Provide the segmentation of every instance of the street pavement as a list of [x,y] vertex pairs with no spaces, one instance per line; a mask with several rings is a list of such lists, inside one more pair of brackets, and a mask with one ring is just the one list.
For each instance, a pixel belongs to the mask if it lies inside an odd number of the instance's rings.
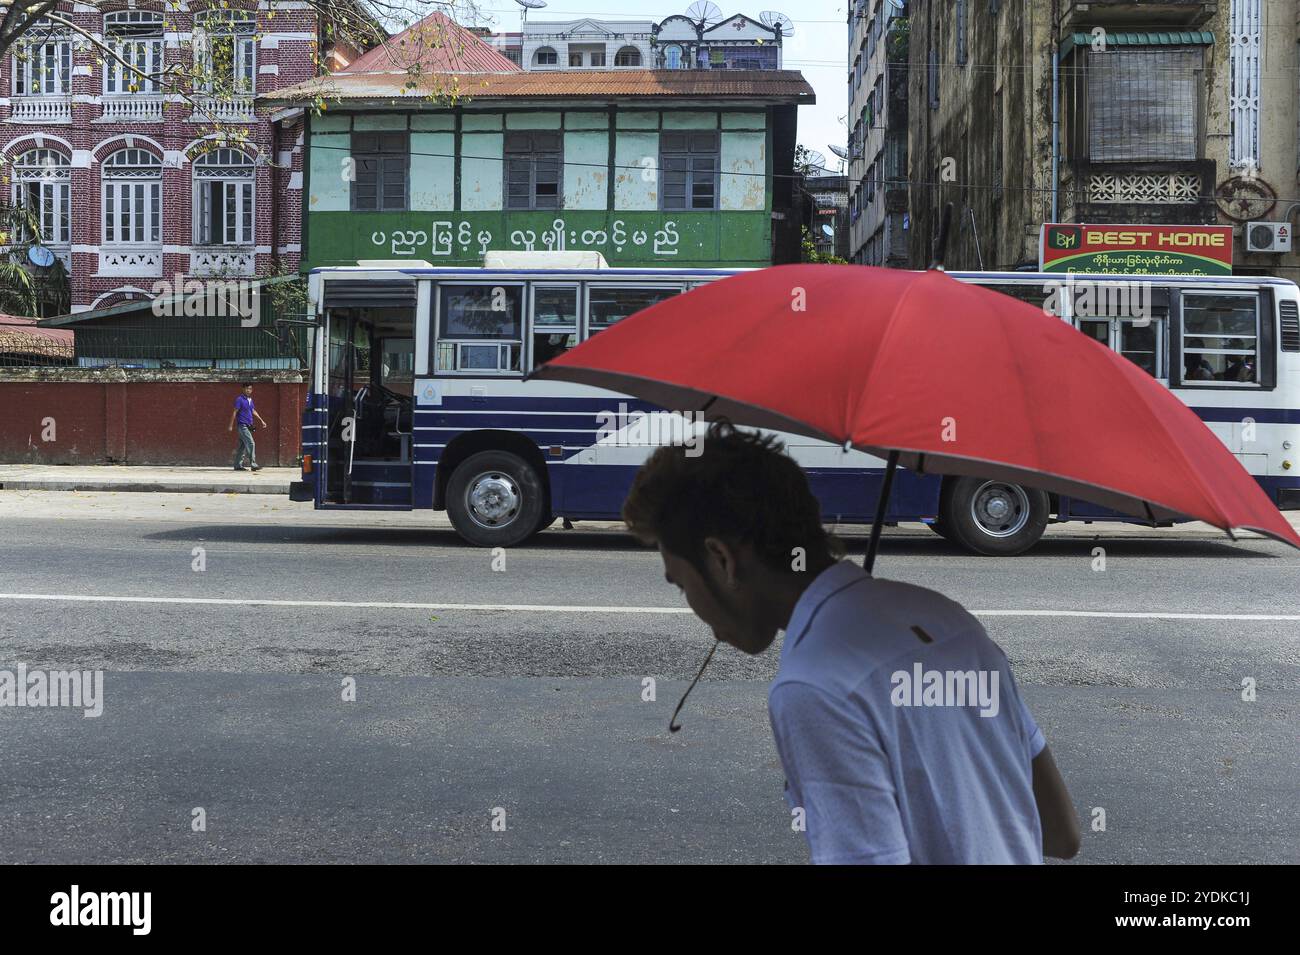
[[[610,525],[549,530],[494,571],[490,552],[468,547],[431,514],[324,513],[266,495],[86,493],[0,490],[0,667],[105,670],[103,716],[89,719],[73,709],[0,708],[0,861],[58,862],[806,862],[803,836],[792,831],[764,706],[777,648],[755,659],[723,647],[683,711],[681,733],[666,731],[672,709],[711,642],[664,577],[657,557]],[[877,572],[944,591],[978,614],[1003,649],[1068,781],[1085,832],[1078,863],[1300,862],[1300,590],[1295,583],[1300,557],[1267,540],[1232,541],[1205,531],[1067,525],[1023,558],[969,557],[923,528],[905,526],[886,534]],[[1242,700],[1243,679],[1258,686],[1254,702]],[[355,681],[355,702],[342,699],[346,680]],[[861,529],[846,534],[860,554]]]

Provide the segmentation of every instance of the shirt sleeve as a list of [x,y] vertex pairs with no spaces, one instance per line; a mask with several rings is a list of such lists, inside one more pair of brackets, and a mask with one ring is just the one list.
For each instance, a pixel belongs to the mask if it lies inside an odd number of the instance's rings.
[[777,748],[788,779],[787,800],[793,808],[802,808],[813,864],[907,864],[911,858],[903,827],[890,767],[876,732],[868,722],[808,683],[786,682],[774,686],[769,696],[770,717]]

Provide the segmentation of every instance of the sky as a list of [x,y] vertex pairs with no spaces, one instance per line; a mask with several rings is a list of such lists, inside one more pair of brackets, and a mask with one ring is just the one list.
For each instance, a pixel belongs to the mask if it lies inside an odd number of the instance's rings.
[[[794,33],[783,41],[783,67],[800,71],[816,92],[817,105],[798,107],[798,143],[827,155],[827,169],[838,169],[839,162],[828,148],[828,144],[845,145],[849,136],[844,120],[848,110],[846,92],[848,31],[846,0],[752,0],[751,5],[715,0],[725,18],[740,13],[757,20],[764,9],[786,13],[795,23]],[[587,16],[610,20],[652,20],[658,22],[669,15],[684,13],[692,0],[550,0],[546,8],[529,12],[530,21],[571,19]],[[501,32],[520,30],[520,7],[512,0],[476,0],[481,11],[493,21],[486,24]]]

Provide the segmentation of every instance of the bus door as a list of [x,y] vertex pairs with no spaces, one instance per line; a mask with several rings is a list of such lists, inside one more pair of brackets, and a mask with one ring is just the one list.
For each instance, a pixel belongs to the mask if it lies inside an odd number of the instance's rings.
[[[327,448],[321,507],[404,508],[411,507],[414,356],[414,283],[366,283],[367,305],[326,301],[329,350],[326,386],[328,398]],[[410,298],[385,289],[387,285],[409,286]]]

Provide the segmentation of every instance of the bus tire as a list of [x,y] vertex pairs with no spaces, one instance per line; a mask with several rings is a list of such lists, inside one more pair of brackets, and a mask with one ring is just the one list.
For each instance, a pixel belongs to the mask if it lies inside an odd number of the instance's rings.
[[934,521],[926,525],[935,534],[945,539],[951,539],[951,533],[947,526],[941,518],[936,518]]
[[1041,537],[1048,521],[1050,501],[1047,494],[1039,490],[1007,482],[961,476],[944,488],[940,506],[940,523],[946,532],[944,536],[974,553],[989,556],[1013,556],[1028,551]]
[[516,455],[502,451],[483,451],[472,455],[459,464],[450,477],[447,488],[447,509],[453,528],[469,543],[486,547],[509,547],[520,543],[537,533],[544,514],[549,510],[543,483],[532,466]]

